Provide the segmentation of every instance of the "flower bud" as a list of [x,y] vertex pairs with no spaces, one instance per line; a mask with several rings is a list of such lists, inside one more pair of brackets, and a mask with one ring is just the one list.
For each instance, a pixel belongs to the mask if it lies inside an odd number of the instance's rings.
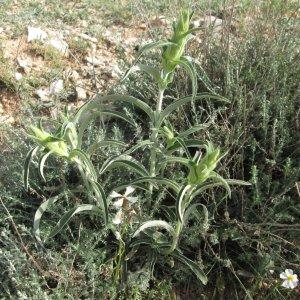
[[43,147],[55,154],[59,156],[68,157],[69,153],[67,144],[63,141],[58,139],[59,138],[54,137],[50,134],[39,128],[34,126],[30,126],[30,129],[32,133],[33,138],[39,142]]
[[203,159],[202,158],[198,164],[191,164],[190,168],[190,172],[188,176],[188,180],[190,184],[200,184],[206,181],[210,176],[212,171],[216,168],[217,164],[220,160],[222,157],[220,154],[220,149],[218,148],[215,149],[211,143],[206,144],[206,153]]
[[164,72],[167,74],[174,71],[175,67],[177,66],[178,62],[183,54],[187,40],[188,33],[189,29],[190,20],[193,14],[188,11],[190,10],[182,10],[181,13],[180,18],[177,23],[173,25],[173,35],[170,40],[173,44],[167,47],[163,53],[163,61],[162,61]]

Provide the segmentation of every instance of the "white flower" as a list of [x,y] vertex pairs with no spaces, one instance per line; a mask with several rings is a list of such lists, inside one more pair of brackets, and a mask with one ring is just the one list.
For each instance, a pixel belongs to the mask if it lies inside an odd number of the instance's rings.
[[270,274],[274,274],[274,270],[272,269],[269,270]]
[[111,221],[116,225],[118,225],[122,223],[124,218],[124,214],[122,210],[120,209],[116,214],[113,220]]
[[121,239],[122,241],[121,235],[119,231],[116,231],[115,233],[116,239],[120,241]]
[[293,274],[293,270],[289,269],[286,269],[285,272],[280,273],[280,278],[284,280],[282,284],[283,287],[292,289],[296,287],[298,284],[298,279],[297,274]]
[[138,199],[138,197],[129,197],[135,190],[135,188],[128,186],[126,189],[124,194],[123,195],[118,193],[114,191],[110,194],[110,197],[113,198],[118,199],[112,204],[116,207],[115,208],[119,209],[123,207],[124,201],[125,200],[132,204],[136,202]]

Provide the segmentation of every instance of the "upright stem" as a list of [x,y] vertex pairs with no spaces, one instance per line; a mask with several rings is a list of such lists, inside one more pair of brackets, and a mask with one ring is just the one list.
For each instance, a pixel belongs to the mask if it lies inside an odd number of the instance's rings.
[[[154,124],[151,125],[153,125],[152,129],[152,133],[150,139],[153,143],[150,154],[150,176],[155,178],[156,174],[156,150],[158,146],[158,134],[159,128],[158,119],[159,119],[162,108],[163,99],[164,93],[164,89],[160,89],[159,92],[158,99],[156,107]],[[152,195],[153,186],[154,185],[150,184],[150,192]]]

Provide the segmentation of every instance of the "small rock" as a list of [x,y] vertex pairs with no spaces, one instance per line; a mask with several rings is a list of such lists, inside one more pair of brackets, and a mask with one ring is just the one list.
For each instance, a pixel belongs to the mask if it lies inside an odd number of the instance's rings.
[[61,80],[57,80],[52,83],[51,84],[49,88],[49,94],[52,95],[56,95],[60,93],[64,88],[63,80],[59,79]]
[[17,62],[20,67],[26,72],[30,67],[31,65],[31,61],[29,59],[25,59],[17,58]]
[[36,40],[38,40],[43,41],[47,39],[47,33],[41,29],[42,28],[28,26],[28,34],[27,41],[30,42]]
[[168,26],[170,25],[170,21],[163,15],[160,16],[151,18],[151,24],[154,26],[160,27],[161,26]]
[[49,99],[49,89],[39,89],[35,91],[36,95],[43,101],[48,101]]
[[77,99],[80,100],[85,100],[87,98],[87,94],[85,89],[80,86],[76,86],[75,91],[76,89]]
[[14,117],[7,115],[3,115],[1,116],[0,117],[0,124],[13,124],[15,121]]
[[75,70],[72,70],[71,74],[70,75],[71,80],[74,82],[76,82],[80,77],[79,73]]
[[23,75],[21,73],[17,72],[15,74],[15,79],[18,81],[22,79],[23,77]]
[[91,57],[89,56],[84,59],[89,63],[94,66],[99,66],[103,65],[103,62],[100,60],[94,57]]
[[90,36],[84,33],[83,33],[79,35],[82,39],[95,43],[96,43],[98,42],[97,38],[93,37]]
[[60,52],[65,55],[69,53],[68,52],[69,47],[67,43],[65,41],[57,39],[50,39],[46,44],[51,46],[53,47]]
[[113,67],[109,74],[112,78],[119,78],[122,73],[122,72],[118,66],[117,65]]
[[223,20],[219,18],[212,16],[207,15],[194,21],[193,24],[194,27],[199,27],[203,26],[207,27],[212,26],[215,28],[216,27],[222,26]]

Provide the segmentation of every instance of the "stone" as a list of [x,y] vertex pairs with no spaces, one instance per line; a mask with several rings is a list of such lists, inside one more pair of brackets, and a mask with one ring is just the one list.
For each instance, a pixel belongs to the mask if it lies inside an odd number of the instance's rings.
[[97,38],[93,37],[90,36],[84,33],[83,33],[79,35],[82,39],[95,43],[96,43],[98,42]]
[[21,80],[23,77],[23,75],[21,73],[17,72],[15,74],[15,76],[14,76],[17,81]]
[[8,124],[12,124],[16,122],[15,121],[14,117],[7,115],[3,115],[1,116],[0,117],[0,125]]
[[38,27],[34,27],[28,26],[27,31],[28,29],[28,33],[27,40],[29,42],[36,40],[38,40],[42,41],[46,40],[48,36],[47,33],[40,28]]
[[52,95],[56,95],[60,93],[64,88],[64,84],[62,79],[58,80],[57,80],[52,83],[51,84],[49,88],[49,94]]
[[87,62],[94,66],[99,66],[103,65],[103,62],[95,57],[87,56],[85,59]]
[[65,41],[58,39],[51,39],[47,41],[46,44],[51,46],[53,47],[60,52],[65,55],[69,54],[68,53],[69,46]]
[[87,98],[87,94],[85,89],[84,88],[80,86],[76,86],[75,90],[76,90],[77,99],[80,100],[85,100]]

